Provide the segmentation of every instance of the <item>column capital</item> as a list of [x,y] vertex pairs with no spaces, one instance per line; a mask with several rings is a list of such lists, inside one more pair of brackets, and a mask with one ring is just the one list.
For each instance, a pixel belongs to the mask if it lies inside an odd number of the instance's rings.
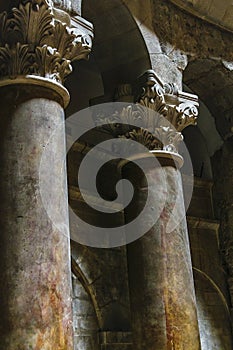
[[48,82],[54,83],[54,89],[59,93],[66,78],[72,71],[71,63],[76,60],[87,59],[91,50],[93,33],[93,25],[78,16],[72,18],[69,14],[62,10],[55,8],[52,0],[18,0],[15,7],[0,13],[0,86],[9,85],[10,81],[14,84],[22,84],[22,78],[28,78],[23,82],[26,84],[31,83],[39,78],[40,82],[34,85],[43,85],[43,79],[47,87]]
[[[164,84],[159,78],[153,70],[148,70],[141,76],[137,80],[133,87],[134,103],[124,107],[119,112],[119,110],[110,117],[100,113],[96,119],[97,125],[104,121],[106,123],[105,130],[114,136],[133,140],[145,146],[151,151],[163,151],[167,152],[178,153],[179,144],[183,139],[182,130],[188,126],[196,124],[198,113],[198,96],[181,91],[172,83],[168,83]],[[122,87],[127,87],[125,95],[129,95],[128,91],[130,91],[128,84]],[[122,97],[119,101],[125,101]],[[132,147],[136,148],[134,143]]]
[[180,132],[189,125],[196,125],[198,113],[198,96],[178,90],[178,87],[172,83],[163,83],[153,70],[149,70],[139,77],[135,85],[135,102],[153,110],[165,117],[166,120],[179,132]]

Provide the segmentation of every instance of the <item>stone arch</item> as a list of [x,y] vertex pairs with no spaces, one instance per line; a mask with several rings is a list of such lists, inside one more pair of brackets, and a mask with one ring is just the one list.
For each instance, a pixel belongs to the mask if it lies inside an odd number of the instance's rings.
[[[211,158],[214,154],[222,145],[223,141],[219,133],[216,128],[215,120],[213,116],[207,107],[202,100],[202,96],[200,96],[199,101],[199,112],[197,124],[196,126],[191,126],[183,130],[184,140],[187,147],[192,160],[194,173],[195,176],[206,179],[212,179],[213,177]],[[184,85],[184,90],[191,93],[195,93],[197,92],[192,90],[186,85]]]
[[[207,147],[205,138],[198,127],[189,127],[183,131],[184,141],[187,147],[190,156],[192,161],[193,171],[194,176],[197,177],[207,179],[212,179],[212,170],[211,165],[210,158]],[[184,173],[185,171],[185,164],[184,166]]]
[[134,81],[138,76],[151,67],[148,51],[143,37],[139,27],[129,10],[121,0],[114,0],[110,1],[106,0],[98,2],[94,0],[82,0],[82,16],[94,24],[95,37],[92,54],[97,63],[103,79],[104,88],[106,93],[111,95],[118,84],[126,83]]
[[223,61],[219,62],[213,59],[197,59],[190,62],[184,73],[184,82],[193,91],[198,94],[211,113],[215,120],[216,127],[223,140],[224,140],[232,136],[233,130],[233,119],[232,115],[233,107],[233,64],[229,62]]
[[[71,102],[67,109],[67,115],[72,114],[81,109],[88,107],[91,100],[95,100],[94,104],[113,100],[117,86],[126,83],[132,83],[145,71],[151,68],[150,52],[146,43],[147,39],[146,35],[144,36],[140,26],[137,22],[134,16],[122,0],[104,1],[97,2],[93,0],[72,1],[73,8],[79,8],[82,16],[94,25],[94,32],[93,49],[90,55],[89,61],[79,61],[78,64],[74,62],[74,72],[67,78],[66,85],[71,95]],[[105,98],[96,102],[95,98],[101,96]]]
[[[130,327],[130,318],[128,294],[128,287],[125,280],[127,278],[125,268],[126,270],[125,252],[122,252],[126,247],[105,250],[86,247],[72,241],[72,261],[73,271],[80,280],[84,288],[89,296],[95,311],[98,322],[99,331],[129,331]],[[119,266],[123,269],[119,272]]]
[[[89,61],[80,62],[77,66],[74,62],[74,73],[66,80],[66,85],[71,94],[71,102],[67,110],[67,116],[88,106],[89,101],[99,96],[105,96],[103,102],[114,100],[115,90],[119,84],[134,82],[139,75],[151,67],[149,55],[145,42],[136,22],[129,10],[121,0],[108,1],[82,0],[82,16],[93,24],[95,36],[93,43],[93,49]],[[126,253],[126,247],[107,250],[96,249],[82,246],[72,241],[72,256],[81,276],[83,276],[83,285],[91,299],[98,319],[98,326],[100,331],[121,332],[130,332],[130,315]],[[72,179],[72,170],[77,163],[78,154],[70,167],[68,159],[68,177],[69,185],[77,186]],[[80,203],[76,203],[78,210],[82,210]]]
[[94,313],[95,311],[96,318],[98,325],[98,330],[101,326],[102,322],[101,316],[99,312],[98,303],[96,299],[95,294],[93,290],[92,286],[89,282],[87,277],[82,269],[81,269],[77,259],[75,259],[72,255],[71,260],[71,264],[72,272],[76,278],[78,278],[79,281],[83,287],[89,297],[90,300],[93,307]]
[[[223,294],[211,278],[202,271],[198,269],[194,268],[195,287],[197,300],[197,307],[199,327],[200,334],[201,340],[201,345],[203,350],[207,350],[211,349],[213,350],[224,349],[228,350],[232,349],[231,330],[230,312],[228,307],[227,302]],[[226,325],[223,330],[222,324]]]
[[74,349],[82,349],[95,350],[99,349],[98,332],[99,328],[99,322],[98,315],[94,296],[89,287],[85,276],[82,271],[76,263],[72,257],[72,281],[73,303],[73,319],[74,341]]

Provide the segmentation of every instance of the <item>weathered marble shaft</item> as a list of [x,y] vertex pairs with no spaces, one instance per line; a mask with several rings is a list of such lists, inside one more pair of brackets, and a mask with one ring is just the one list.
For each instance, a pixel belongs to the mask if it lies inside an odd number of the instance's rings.
[[175,214],[180,216],[180,220],[175,221],[172,214],[178,194],[183,194],[181,176],[179,170],[171,164],[150,168],[150,158],[144,161],[144,168],[147,172],[143,175],[133,163],[126,164],[122,170],[123,175],[129,179],[134,178],[135,193],[134,204],[126,209],[126,222],[130,221],[140,212],[144,205],[147,197],[147,189],[150,188],[152,199],[149,209],[143,219],[153,223],[153,216],[159,212],[159,216],[152,228],[140,239],[128,245],[128,256],[129,278],[131,298],[133,342],[135,350],[199,350],[200,346],[193,278],[189,244],[183,200],[183,195],[179,197],[176,207]]
[[[64,113],[60,103],[54,100],[53,91],[37,86],[15,86],[0,87],[0,98],[1,102],[0,119],[1,144],[0,149],[1,178],[0,185],[0,245],[1,249],[0,264],[1,273],[0,284],[0,350],[9,350],[30,349],[37,350],[73,350],[72,329],[70,252],[67,196],[66,171],[60,160],[65,157],[65,146]],[[50,200],[47,204],[54,214],[53,218],[49,216],[41,197],[41,179]],[[46,155],[43,169],[46,181],[41,176],[41,156],[46,149]],[[53,132],[55,137],[50,138]],[[54,221],[57,216],[58,222]]]

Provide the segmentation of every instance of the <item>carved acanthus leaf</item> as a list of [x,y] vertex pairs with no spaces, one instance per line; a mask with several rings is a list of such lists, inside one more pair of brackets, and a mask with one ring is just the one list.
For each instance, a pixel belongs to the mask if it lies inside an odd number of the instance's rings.
[[131,105],[127,106],[129,107],[124,107],[122,111],[120,113],[118,117],[118,119],[119,123],[123,123],[126,124],[123,129],[124,130],[126,131],[129,127],[129,130],[136,124],[138,127],[143,126],[145,121],[142,112],[141,114],[139,108],[135,108],[135,106]]
[[[163,146],[160,140],[155,138],[155,136],[147,130],[142,128],[138,128],[140,129],[134,129],[126,134],[121,136],[121,138],[124,138],[129,139],[135,141],[140,144],[144,146],[150,150],[161,149],[162,149]],[[131,146],[135,147],[135,143]]]
[[72,44],[71,51],[70,49],[67,53],[67,58],[71,60],[72,61],[84,59],[86,59],[91,51],[91,43],[90,38],[86,35],[77,35],[75,38],[75,39]]
[[159,141],[161,142],[163,146],[162,149],[166,151],[178,153],[178,148],[180,143],[183,139],[183,137],[181,133],[176,131],[174,128],[171,128],[167,126],[162,126],[164,127],[157,128],[154,130],[154,134]]
[[[126,107],[125,107],[120,111],[118,111],[114,113],[110,116],[105,116],[104,114],[100,114],[95,118],[95,122],[97,126],[105,124],[105,125],[100,127],[111,134],[115,137],[119,137],[118,136],[126,133],[129,132],[134,129],[135,125],[139,127],[144,126],[144,122],[145,116],[141,113],[140,112],[140,106],[134,105],[130,105]],[[144,114],[145,114],[145,108],[144,110]]]
[[157,112],[165,117],[168,122],[179,132],[189,125],[195,125],[198,113],[198,101],[197,96],[191,94],[185,93],[179,91],[175,84],[171,83],[161,85],[156,75],[153,71],[149,70],[139,79],[139,85],[142,81],[141,94],[137,98],[138,103]]
[[50,36],[47,41],[47,44],[52,47],[55,47],[59,53],[60,53],[61,57],[66,58],[73,47],[73,41],[75,40],[75,36],[69,28],[64,24],[60,22],[57,22],[54,27],[53,33]]
[[166,116],[167,110],[164,98],[164,91],[162,87],[156,80],[150,80],[152,72],[153,71],[149,71],[148,77],[145,77],[145,81],[143,82],[143,86],[141,86],[141,92],[137,98],[137,102],[141,105],[154,111],[157,112],[162,115]]
[[152,98],[146,96],[141,98],[140,98],[138,102],[141,105],[147,108],[151,109],[156,112],[157,112],[165,117],[167,113],[167,107],[164,100],[163,96],[155,96]]
[[[141,128],[137,129],[133,129],[133,130],[123,135],[118,136],[121,138],[124,138],[132,140],[144,146],[150,150],[163,150],[171,152],[177,153],[179,144],[183,139],[183,137],[181,133],[174,130],[168,127],[161,127],[155,129],[153,133],[150,132],[146,129]],[[132,144],[132,147],[135,147],[135,144]]]
[[46,44],[46,42],[50,35],[52,30],[51,25],[53,17],[51,7],[50,9],[46,3],[42,3],[39,8],[39,4],[37,10],[33,10],[33,4],[30,2],[28,2],[24,5],[20,3],[19,8],[12,9],[13,18],[9,22],[9,24],[15,33],[16,32],[18,35],[20,43],[26,43],[35,47],[38,46],[42,46]]
[[7,44],[6,40],[7,40],[8,33],[10,28],[9,29],[7,18],[8,16],[6,12],[2,12],[4,13],[0,13],[0,46],[3,46]]
[[136,141],[142,144],[151,150],[159,149],[171,152],[178,152],[178,148],[180,143],[183,139],[181,132],[186,126],[196,124],[198,112],[198,101],[197,96],[179,91],[177,87],[172,83],[163,85],[157,77],[154,72],[150,70],[143,75],[139,80],[142,85],[139,86],[136,93],[136,104],[130,104],[126,107],[110,116],[101,115],[97,118],[96,122],[100,121],[99,125],[105,123],[104,129],[115,137],[122,137]]
[[[71,19],[68,14],[61,10],[59,10],[59,16],[56,17],[58,10],[53,9],[53,2],[49,0],[20,0],[17,7],[8,12],[0,13],[0,76],[3,78],[15,78],[19,75],[25,75],[29,74],[37,76],[39,75],[61,83],[72,70],[71,61],[83,59],[87,59],[91,49],[91,33],[90,36],[79,29],[80,25],[75,28],[76,22],[72,21],[74,27],[69,27],[66,23],[71,23]],[[64,16],[60,13],[64,12]],[[65,22],[61,21],[65,18]]]
[[64,60],[61,59],[61,56],[57,50],[47,46],[42,46],[44,47],[37,47],[35,53],[35,60],[36,68],[34,72],[38,74],[40,76],[47,77],[51,79],[55,80],[58,82],[63,81],[66,76],[72,71],[72,68],[70,64],[70,61]]
[[181,103],[178,108],[180,113],[182,114],[179,118],[178,122],[179,128],[177,129],[181,130],[190,125],[195,125],[197,121],[198,111],[198,110],[197,106],[192,103],[188,102],[183,102],[185,103]]
[[[116,137],[118,136],[120,131],[120,127],[118,122],[113,120],[113,119],[106,117],[102,115],[99,115],[96,120],[96,125],[98,129],[98,127],[102,130],[110,134],[114,137]],[[102,126],[99,126],[100,125]]]
[[32,55],[29,50],[29,45],[22,45],[19,43],[17,43],[13,50],[6,43],[5,47],[0,47],[0,53],[1,71],[3,75],[8,76],[13,79],[17,77],[19,75],[26,74],[30,74],[30,72],[32,68]]
[[181,142],[183,138],[180,132],[179,132],[169,124],[166,118],[150,109],[146,108],[139,104],[132,104],[115,113],[108,117],[103,114],[98,115],[95,121],[97,126],[101,125],[101,129],[115,137],[133,140],[145,146],[150,150],[169,150],[173,152],[177,152],[179,143]]
[[127,133],[123,135],[118,135],[118,139],[122,140],[122,142],[119,142],[113,143],[113,146],[112,151],[117,155],[122,158],[126,158],[134,155],[138,153],[144,153],[145,151],[143,147],[142,149],[142,146],[146,147],[149,150],[160,150],[162,149],[162,145],[160,141],[155,139],[154,135],[152,135],[148,130],[141,128],[137,128],[139,129],[134,129]]

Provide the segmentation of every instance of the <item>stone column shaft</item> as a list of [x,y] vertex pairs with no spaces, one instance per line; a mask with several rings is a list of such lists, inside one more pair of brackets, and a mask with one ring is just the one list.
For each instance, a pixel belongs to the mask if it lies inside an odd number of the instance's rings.
[[[194,350],[200,349],[196,304],[188,235],[184,210],[182,213],[183,204],[181,203],[178,214],[184,217],[180,222],[171,232],[167,232],[167,224],[176,199],[179,192],[182,193],[182,184],[179,170],[172,166],[164,166],[152,169],[148,167],[147,178],[151,182],[149,186],[152,190],[153,201],[150,211],[144,219],[151,222],[157,211],[161,213],[155,225],[140,239],[128,245],[128,262],[131,299],[132,325],[134,349],[161,350],[181,350],[185,349]],[[147,187],[143,179],[133,165],[129,163],[123,170],[124,176],[137,178],[136,197],[134,201],[135,205],[125,212],[126,221],[130,221],[143,207],[147,196]],[[160,182],[165,176],[167,184]],[[163,208],[164,198],[167,199]]]
[[[0,349],[16,350],[21,348],[26,349],[72,349],[71,277],[70,266],[70,252],[66,176],[66,172],[63,166],[58,160],[65,159],[65,151],[64,113],[62,107],[57,102],[44,98],[34,98],[23,101],[19,101],[13,97],[15,89],[11,87],[8,97],[5,89],[1,90],[1,99],[5,103],[0,113],[1,145],[1,171],[0,192],[1,200],[0,204],[1,252],[0,262],[1,270],[1,288],[0,307],[1,311],[0,332]],[[40,169],[41,157],[47,146],[51,142],[49,149],[46,153],[47,177],[46,185],[52,205],[59,214],[64,230],[59,229],[56,222],[52,222],[41,199],[40,186]],[[56,137],[51,138],[52,132],[56,132]]]
[[38,350],[73,350],[71,291],[70,242],[69,233],[67,181],[66,168],[64,162],[66,156],[64,110],[69,101],[69,93],[62,85],[66,77],[72,70],[71,61],[87,58],[91,48],[92,26],[85,21],[84,27],[81,18],[72,18],[64,11],[55,9],[51,0],[18,0],[0,8],[5,11],[0,14],[0,26],[5,29],[0,32],[0,98],[1,102],[0,119],[0,158],[1,170],[0,193],[0,240],[1,250],[0,265],[1,269],[0,312],[2,316],[0,322],[0,350],[9,350],[29,349]]
[[[143,233],[145,226],[151,223],[147,232],[143,237],[128,245],[128,260],[131,301],[132,325],[134,349],[139,350],[200,350],[200,345],[195,296],[187,228],[186,223],[181,175],[179,169],[183,163],[183,159],[178,153],[179,145],[183,138],[181,132],[186,126],[196,123],[198,101],[197,96],[181,92],[173,83],[163,84],[154,71],[149,70],[138,79],[134,89],[135,104],[125,108],[122,112],[114,116],[119,132],[119,138],[128,140],[128,161],[122,161],[121,168],[123,177],[128,179],[134,184],[134,197],[131,204],[125,208],[125,219],[127,225],[141,214],[149,196],[149,209],[142,215],[136,230]],[[145,147],[143,153],[137,149],[136,143],[140,144]],[[156,166],[150,155],[154,154],[159,162]],[[143,171],[136,166],[135,161],[141,163]],[[121,122],[129,125],[120,126]],[[177,221],[175,215],[179,216]]]

